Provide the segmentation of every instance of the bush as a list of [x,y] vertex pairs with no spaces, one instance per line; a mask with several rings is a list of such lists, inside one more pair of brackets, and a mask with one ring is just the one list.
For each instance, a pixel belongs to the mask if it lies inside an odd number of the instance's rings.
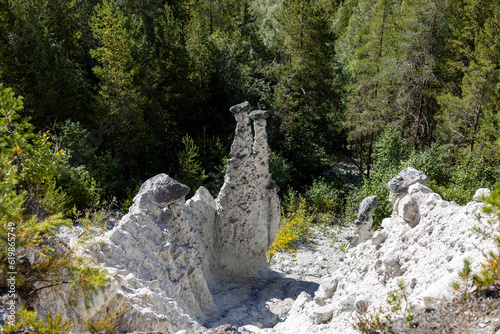
[[435,189],[445,200],[454,201],[460,205],[464,205],[471,201],[476,190],[480,188],[493,188],[497,179],[499,179],[498,170],[491,166],[489,166],[484,157],[480,156],[469,155],[464,158],[465,160],[459,162],[449,169],[450,181],[451,182],[439,185]]
[[185,147],[183,152],[180,152],[178,156],[179,162],[179,172],[176,177],[180,182],[184,183],[190,187],[190,192],[187,196],[192,196],[200,186],[202,186],[204,181],[207,177],[205,170],[198,159],[199,153],[199,148],[195,145],[194,140],[187,134],[183,137],[182,142]]
[[342,215],[345,209],[346,201],[348,194],[352,191],[351,186],[345,178],[341,177],[333,181],[327,181],[323,178],[321,178],[314,180],[312,186],[306,191],[305,196],[308,202],[308,205],[316,212],[315,221],[316,223],[329,225],[340,224]]
[[[16,280],[16,291],[22,297],[27,297],[41,289],[62,284],[69,284],[68,275],[75,281],[82,282],[74,290],[85,289],[91,293],[84,296],[91,297],[93,292],[105,285],[108,279],[105,272],[88,263],[83,263],[74,255],[74,248],[66,249],[56,246],[53,240],[56,232],[62,225],[71,226],[71,222],[62,216],[61,205],[65,203],[72,205],[71,198],[57,185],[58,171],[62,168],[72,171],[67,162],[68,157],[65,150],[59,148],[51,141],[52,137],[46,133],[38,136],[34,135],[31,125],[25,119],[21,119],[17,112],[22,109],[22,99],[14,96],[13,91],[0,85],[0,260],[0,270],[7,272],[16,272],[16,263],[11,260],[19,255],[34,254],[34,261],[26,269],[17,271]],[[57,332],[66,328],[57,318],[49,319],[45,325]],[[28,319],[33,319],[34,315],[26,313]],[[91,178],[82,178],[90,183]]]
[[291,210],[286,213],[284,208],[282,208],[282,216],[278,231],[274,241],[267,253],[268,262],[272,263],[277,252],[289,252],[293,255],[297,251],[299,244],[308,243],[312,235],[311,223],[314,219],[314,213],[310,212],[306,202],[303,198],[292,191],[289,192],[288,210]]
[[288,160],[284,158],[280,153],[271,152],[269,159],[269,168],[273,178],[276,182],[276,183],[283,193],[287,192],[292,179],[292,174],[293,167]]
[[62,208],[67,215],[75,208],[80,211],[95,205],[99,201],[101,194],[101,190],[98,186],[97,183],[86,168],[85,166],[72,167],[66,164],[59,168],[58,173],[57,183],[64,191],[66,195],[62,204]]
[[32,328],[37,334],[67,334],[70,330],[73,325],[73,323],[69,321],[62,321],[62,315],[58,314],[53,317],[49,314],[43,319],[39,317],[37,313],[23,308],[19,310],[18,318],[15,326],[7,325],[4,329],[9,332],[14,331],[17,333],[21,332],[25,333],[25,331],[17,331],[28,328]]

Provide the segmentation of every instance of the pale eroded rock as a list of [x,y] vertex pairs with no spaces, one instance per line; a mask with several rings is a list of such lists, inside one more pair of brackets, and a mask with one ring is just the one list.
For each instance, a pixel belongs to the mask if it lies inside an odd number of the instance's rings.
[[[277,193],[278,189],[269,172],[269,150],[267,141],[266,124],[267,111],[253,111],[249,116],[250,105],[246,102],[230,108],[237,121],[237,126],[231,152],[231,158],[227,162],[225,181],[216,200],[217,212],[214,233],[213,253],[210,258],[211,267],[215,272],[226,275],[245,276],[259,275],[267,266],[266,253],[276,234],[280,217],[280,203]],[[253,120],[254,135],[253,136],[250,119]]]

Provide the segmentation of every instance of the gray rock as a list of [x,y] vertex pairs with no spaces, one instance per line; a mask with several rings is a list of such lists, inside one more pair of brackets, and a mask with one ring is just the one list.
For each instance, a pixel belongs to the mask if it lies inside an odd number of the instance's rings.
[[179,199],[185,197],[189,193],[190,189],[189,187],[175,180],[166,174],[160,174],[147,180],[141,187],[137,195],[135,196],[134,201],[139,201],[139,197],[147,196],[149,201],[155,202],[160,209],[164,208]]
[[420,183],[424,185],[430,181],[426,175],[412,167],[407,167],[398,174],[387,184],[386,188],[393,193],[399,194],[406,193],[411,185],[416,183]]
[[327,277],[322,280],[321,289],[324,291],[326,298],[331,298],[336,291],[337,290],[338,282],[339,281],[338,277]]
[[315,320],[316,324],[322,324],[327,323],[332,319],[333,315],[334,308],[333,305],[326,305],[321,307],[314,310],[313,313],[315,317]]
[[269,117],[269,112],[264,110],[254,110],[249,114],[249,118],[252,120],[258,120],[265,119]]
[[246,102],[246,101],[242,103],[231,107],[230,110],[230,112],[234,114],[239,113],[248,113],[250,110],[250,106],[249,102]]
[[398,210],[399,214],[410,227],[414,227],[418,224],[420,220],[420,216],[419,212],[418,205],[412,198],[409,194],[399,201]]
[[349,312],[354,310],[355,308],[354,304],[357,296],[356,293],[351,293],[344,299],[339,303],[339,305],[341,309],[341,311],[345,312]]
[[479,202],[483,202],[485,197],[487,197],[489,196],[491,192],[490,189],[485,188],[481,188],[477,190],[473,198],[474,201]]
[[328,277],[323,278],[322,282],[319,289],[316,291],[314,300],[318,305],[322,306],[326,305],[325,300],[332,298],[337,289],[339,279],[336,277],[326,276]]
[[372,227],[373,221],[372,217],[374,212],[378,205],[378,200],[376,196],[371,196],[362,200],[360,204],[357,218],[354,222],[356,228],[354,233],[354,237],[350,241],[350,246],[356,246],[372,238]]
[[367,222],[371,222],[373,214],[376,209],[378,205],[378,200],[376,196],[371,196],[362,200],[359,206],[358,215],[356,221],[355,219],[355,224],[361,224]]
[[387,238],[387,233],[383,230],[379,230],[381,231],[376,231],[373,236],[371,242],[372,240],[372,244],[376,246],[380,246]]

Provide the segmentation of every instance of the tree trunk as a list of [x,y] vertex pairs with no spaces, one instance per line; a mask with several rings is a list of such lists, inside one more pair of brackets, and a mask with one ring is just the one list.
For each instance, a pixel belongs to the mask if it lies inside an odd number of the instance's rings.
[[480,119],[482,112],[482,102],[484,98],[486,86],[486,82],[483,86],[481,93],[480,99],[476,108],[474,124],[472,137],[471,139],[470,152],[473,152],[475,144],[475,137],[478,131],[479,131],[480,124]]

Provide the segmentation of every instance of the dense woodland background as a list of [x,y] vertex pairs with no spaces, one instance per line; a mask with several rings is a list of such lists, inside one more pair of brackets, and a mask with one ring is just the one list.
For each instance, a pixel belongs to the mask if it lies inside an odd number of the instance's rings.
[[[0,27],[1,189],[4,200],[0,206],[2,218],[14,216],[12,201],[19,198],[17,212],[43,217],[58,211],[70,216],[79,211],[113,203],[125,210],[142,181],[164,171],[194,188],[203,184],[216,196],[223,179],[225,165],[236,124],[228,110],[233,105],[248,100],[254,109],[270,110],[268,133],[272,151],[271,168],[287,207],[298,198],[305,199],[319,221],[331,224],[351,220],[361,199],[377,194],[381,203],[374,220],[378,222],[391,211],[384,185],[402,168],[410,165],[425,172],[432,179],[431,187],[446,199],[465,204],[478,187],[494,187],[500,176],[499,124],[500,97],[500,3],[496,0],[134,0],[4,0],[0,2]],[[342,161],[353,166],[363,178],[331,168]]]

